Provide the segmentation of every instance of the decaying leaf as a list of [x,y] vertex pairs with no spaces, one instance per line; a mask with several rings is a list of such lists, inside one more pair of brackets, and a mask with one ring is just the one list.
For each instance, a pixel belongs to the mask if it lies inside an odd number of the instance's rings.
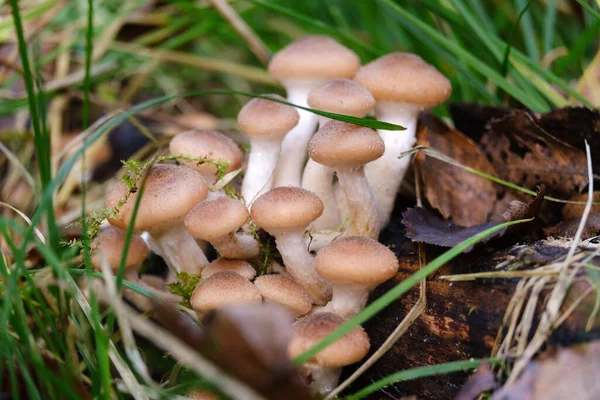
[[[431,206],[438,210],[445,219],[450,219],[458,225],[468,227],[487,222],[497,197],[495,184],[489,180],[439,160],[427,156],[421,152],[417,156],[423,181],[425,195]],[[454,159],[463,164],[493,176],[497,175],[495,169],[475,143],[459,132],[449,127],[440,119],[432,114],[427,113],[422,115],[419,120],[418,143],[432,148]]]
[[600,341],[594,341],[559,350],[553,355],[548,355],[532,362],[517,381],[500,389],[492,396],[492,400],[562,400],[566,399],[589,400],[596,400],[600,398],[600,381],[597,376],[600,369]]
[[492,161],[501,178],[524,187],[531,187],[541,183],[545,183],[550,187],[550,192],[562,195],[570,195],[582,189],[587,183],[587,167],[585,154],[580,148],[576,148],[546,131],[539,125],[540,120],[533,115],[524,111],[515,110],[501,118],[491,120],[488,124],[487,131],[482,138],[481,143],[488,156]]
[[516,200],[510,201],[506,210],[503,214],[504,221],[514,221],[516,220],[534,218],[538,214],[544,199],[546,188],[543,184],[538,186],[536,196],[531,202],[526,203]]
[[250,304],[229,306],[206,315],[202,321],[202,327],[196,325],[172,305],[155,303],[155,313],[168,330],[181,340],[230,374],[256,390],[268,399],[311,400],[311,396],[287,354],[287,345],[290,337],[293,318],[287,311],[277,305],[263,304]]
[[[551,235],[556,235],[562,237],[566,237],[570,238],[574,237],[579,226],[581,218],[577,218],[577,219],[561,222],[558,226],[548,229],[547,233]],[[599,212],[594,214],[590,214],[588,218],[582,234],[582,239],[587,239],[600,235],[600,216]]]
[[[406,236],[415,242],[431,244],[443,247],[453,247],[474,235],[491,228],[497,225],[497,223],[485,223],[469,227],[461,227],[451,222],[445,221],[440,218],[430,211],[423,208],[409,208],[403,214],[403,223],[406,228]],[[505,228],[483,239],[483,243],[495,238],[501,237],[505,231]],[[465,253],[471,251],[472,247],[465,250]]]
[[510,109],[502,107],[489,106],[473,103],[453,103],[449,105],[450,112],[455,128],[476,142],[479,142],[486,130],[486,126],[490,120],[504,117],[510,113]]
[[455,400],[476,400],[481,394],[496,388],[497,384],[494,373],[487,362],[483,362],[477,369],[474,374],[470,376],[466,383],[463,386],[455,398]]
[[[562,213],[564,220],[570,220],[580,218],[583,214],[585,204],[565,204],[562,209]],[[587,201],[588,197],[588,193],[584,193],[573,196],[568,200],[575,201],[583,203]],[[600,202],[600,191],[595,191],[593,195],[593,202]],[[593,205],[591,212],[594,213],[600,213],[600,204],[596,205]]]

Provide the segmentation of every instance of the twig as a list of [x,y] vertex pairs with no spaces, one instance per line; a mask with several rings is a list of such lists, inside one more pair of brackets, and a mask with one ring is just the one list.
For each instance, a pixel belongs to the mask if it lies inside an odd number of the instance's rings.
[[247,42],[250,48],[257,58],[265,65],[267,64],[271,56],[271,52],[264,43],[249,26],[238,14],[233,7],[231,7],[227,0],[209,0],[213,6],[242,38]]

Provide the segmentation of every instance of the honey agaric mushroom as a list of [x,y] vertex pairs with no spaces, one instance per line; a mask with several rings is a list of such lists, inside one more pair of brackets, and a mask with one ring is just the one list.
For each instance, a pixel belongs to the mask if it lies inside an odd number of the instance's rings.
[[[241,191],[246,204],[250,205],[259,195],[271,189],[273,185],[274,174],[280,153],[282,141],[288,132],[298,123],[299,115],[295,108],[281,103],[262,98],[255,98],[248,102],[241,110],[238,115],[238,124],[243,132],[249,137],[251,147]],[[284,100],[280,95],[267,95],[273,99]]]
[[[101,266],[104,259],[110,268],[115,272],[119,269],[126,239],[126,232],[118,228],[112,226],[108,226],[100,231],[99,235],[95,238],[91,244],[92,255],[91,260],[96,270],[101,271]],[[124,277],[129,280],[136,280],[139,268],[149,253],[149,249],[143,239],[138,235],[133,234],[130,239],[128,250],[125,258],[124,269]]]
[[[352,78],[360,66],[360,60],[355,53],[327,36],[314,35],[305,37],[287,46],[274,55],[268,66],[269,74],[276,79],[286,88],[288,101],[299,106],[306,107],[308,94],[310,90],[327,80],[335,78]],[[281,157],[276,170],[275,186],[300,186],[302,170],[307,157],[306,152],[309,140],[316,128],[317,122],[315,114],[305,110],[299,109],[300,119],[297,126],[287,134],[282,144],[282,153],[286,157]]]
[[[223,172],[228,173],[240,168],[243,157],[239,148],[235,142],[220,132],[219,131],[191,131],[180,133],[173,138],[170,143],[170,153],[174,155],[181,155],[198,158],[205,158],[215,162],[222,162],[227,164],[227,168]],[[217,169],[215,165],[211,163],[200,163],[196,161],[177,160],[184,166],[197,170],[203,177],[208,185],[213,185],[217,179]]]
[[[371,93],[354,81],[347,79],[333,79],[311,90],[308,96],[308,105],[312,108],[333,113],[342,114],[357,117],[364,117],[374,108],[375,101]],[[302,187],[315,193],[324,203],[324,214],[311,224],[312,230],[324,230],[336,228],[340,223],[340,216],[333,188],[333,179],[334,173],[333,169],[309,159],[306,164],[302,178]],[[319,125],[323,126],[330,118],[318,115]]]
[[198,239],[209,241],[223,257],[234,259],[244,259],[258,257],[260,250],[259,244],[253,236],[241,233],[236,233],[249,219],[249,214],[245,205],[240,201],[225,197],[221,197],[215,200],[202,202],[195,206],[185,217],[184,222],[186,228],[191,235]]
[[323,125],[311,140],[309,147],[309,156],[316,162],[331,167],[335,170],[346,197],[349,215],[349,225],[346,231],[347,236],[357,235],[377,238],[379,233],[379,224],[377,214],[377,205],[364,172],[364,165],[384,155],[385,145],[380,136],[372,129],[340,121],[332,120]]
[[202,272],[202,278],[203,280],[207,279],[211,276],[219,272],[223,272],[227,271],[236,273],[251,281],[256,277],[256,271],[251,264],[244,260],[237,260],[222,258],[218,259],[213,261],[204,268]]
[[292,313],[296,318],[306,314],[311,310],[312,306],[310,299],[304,290],[291,279],[280,275],[263,275],[255,280],[254,284],[260,292],[265,302],[269,302],[278,304],[282,306]]
[[238,274],[233,272],[219,272],[214,274],[207,279],[202,281],[194,291],[190,299],[190,302],[193,309],[200,314],[232,304],[258,302],[263,300],[258,290],[250,281]]
[[[301,367],[310,374],[312,379],[311,390],[317,393],[326,394],[332,391],[337,384],[342,367],[358,362],[368,353],[370,346],[369,338],[360,325],[321,351],[311,360]],[[296,358],[311,348],[344,323],[344,319],[333,313],[324,312],[311,315],[296,322],[292,329],[292,338],[288,347],[289,358]]]
[[203,267],[208,261],[202,250],[185,228],[183,221],[185,215],[197,204],[206,198],[208,190],[203,178],[198,172],[191,169],[179,166],[163,164],[155,164],[148,169],[136,184],[137,191],[130,194],[126,202],[119,207],[120,202],[127,196],[130,190],[128,186],[120,181],[108,195],[104,206],[111,209],[119,208],[115,216],[108,219],[110,224],[125,230],[131,222],[136,199],[140,192],[139,188],[145,180],[145,187],[133,227],[136,232],[147,232],[150,237],[149,243],[152,250],[164,259],[167,264],[173,271],[178,273],[182,271],[193,274],[199,274]]
[[163,125],[162,133],[167,136],[173,136],[182,132],[190,130],[213,130],[218,129],[219,121],[214,115],[204,112],[193,112],[181,114],[176,116],[171,123]]
[[333,290],[332,300],[324,307],[313,312],[332,312],[344,318],[348,318],[354,315],[364,308],[369,296],[369,292],[382,283],[394,277],[397,272],[399,264],[395,254],[388,248],[375,240],[358,236],[341,238],[333,242],[328,246],[318,252],[315,260],[316,270],[319,275],[331,282]]
[[304,232],[309,224],[321,215],[323,209],[323,205],[319,198],[311,192],[297,187],[278,187],[260,196],[254,203],[251,210],[251,218],[257,225],[275,237],[277,247],[281,255],[287,270],[293,278],[307,293],[314,304],[324,304],[330,299],[331,289],[329,283],[319,276],[314,269],[314,258],[309,252],[304,242]]
[[400,154],[412,148],[415,142],[415,133],[418,114],[423,110],[444,102],[451,95],[451,83],[439,71],[416,55],[408,53],[393,53],[375,60],[359,69],[354,79],[372,93],[376,101],[375,112],[379,120],[400,125],[407,129],[403,131],[378,130],[385,143],[386,148],[384,156],[367,166],[366,174],[378,204],[381,227],[386,225],[392,212],[396,195],[410,162],[410,157],[398,158]]

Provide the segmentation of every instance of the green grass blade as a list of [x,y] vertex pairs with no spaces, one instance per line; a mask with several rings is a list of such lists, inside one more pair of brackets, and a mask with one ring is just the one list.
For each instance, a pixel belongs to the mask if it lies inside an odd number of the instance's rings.
[[521,23],[519,24],[525,44],[525,48],[531,59],[539,62],[540,56],[536,41],[537,35],[534,26],[532,16],[527,11],[530,7],[532,0],[515,0],[516,8],[522,10],[519,15]]
[[543,48],[545,54],[549,53],[554,47],[555,31],[556,18],[558,9],[558,0],[548,0],[548,3],[546,7],[546,15],[544,19],[543,42]]
[[593,16],[598,19],[600,20],[600,13],[596,10],[584,0],[576,0],[583,8]]
[[337,329],[323,339],[313,347],[304,353],[297,357],[293,362],[297,365],[301,365],[307,362],[322,350],[355,328],[371,318],[413,287],[422,279],[428,276],[470,247],[492,234],[510,226],[531,221],[531,219],[503,223],[495,226],[471,237],[445,252],[405,280],[400,283],[370,304],[365,309],[355,316],[351,318]]
[[344,399],[347,400],[359,400],[392,384],[410,380],[456,372],[468,371],[476,368],[485,361],[491,364],[497,364],[500,360],[492,359],[472,359],[470,360],[450,362],[436,365],[413,368],[395,373],[377,381]]

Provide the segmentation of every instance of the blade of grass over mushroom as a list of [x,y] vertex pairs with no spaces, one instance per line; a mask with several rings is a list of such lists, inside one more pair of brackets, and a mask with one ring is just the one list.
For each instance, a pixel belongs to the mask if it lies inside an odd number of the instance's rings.
[[413,287],[422,279],[428,276],[470,247],[492,234],[510,226],[531,221],[533,219],[524,219],[505,223],[497,225],[471,237],[445,252],[405,280],[400,283],[370,304],[365,309],[355,316],[350,319],[341,326],[310,349],[295,359],[294,364],[301,365],[313,358],[319,352],[355,328],[371,318]]
[[[48,151],[50,147],[50,137],[41,125],[41,119],[39,113],[41,106],[39,99],[34,86],[34,79],[31,70],[19,7],[17,0],[10,0],[15,30],[18,41],[18,45],[23,71],[23,78],[26,88],[32,127],[34,132],[34,141],[36,152],[37,163],[40,176],[42,190],[47,189],[51,183],[51,168],[50,155]],[[52,204],[52,198],[43,205],[47,213],[48,239],[51,246],[57,250],[59,247],[59,236]]]
[[422,378],[439,375],[456,372],[473,370],[485,361],[493,365],[499,364],[501,360],[495,359],[472,359],[470,360],[449,362],[447,363],[409,369],[392,374],[377,381],[355,393],[345,398],[345,400],[359,400],[392,384],[414,379]]

